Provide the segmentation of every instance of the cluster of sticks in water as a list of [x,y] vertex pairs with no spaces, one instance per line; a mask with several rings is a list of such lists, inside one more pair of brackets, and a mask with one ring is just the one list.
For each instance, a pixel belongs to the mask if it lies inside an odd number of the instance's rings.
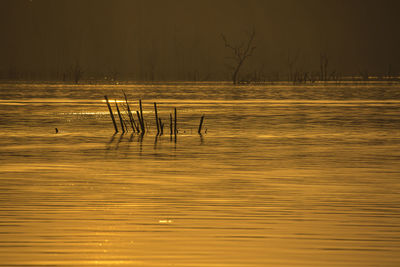
[[[139,99],[139,110],[136,111],[137,121],[135,119],[127,99],[125,92],[123,92],[125,100],[126,106],[126,113],[128,114],[129,122],[133,132],[142,135],[144,135],[146,131],[145,122],[143,115],[142,101]],[[154,102],[155,118],[157,129],[157,135],[164,135],[164,124],[162,120],[158,115],[157,104],[158,103]],[[178,135],[177,120],[177,110],[178,109],[174,108],[174,115],[170,114],[170,135]],[[116,100],[115,99],[115,104],[120,122],[121,128],[123,133],[129,130],[126,121],[123,117],[120,110]],[[116,134],[118,131],[118,127],[108,97],[104,96],[107,104],[114,127]],[[198,130],[198,134],[201,135],[202,127],[204,119],[204,115],[202,115],[200,119]]]

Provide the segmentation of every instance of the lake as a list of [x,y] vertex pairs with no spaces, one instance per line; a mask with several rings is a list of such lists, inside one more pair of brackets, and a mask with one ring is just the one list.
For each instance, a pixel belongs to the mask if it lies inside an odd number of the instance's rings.
[[[0,89],[0,266],[7,266],[109,266],[113,265],[142,266],[400,266],[400,84],[371,83],[316,84],[295,86],[285,83],[237,86],[216,83],[169,83],[104,85],[77,85],[54,83],[2,83]],[[142,138],[131,132],[115,134],[104,97],[123,101],[122,89],[127,95],[132,109],[137,111],[139,98],[143,101],[144,116],[149,130]],[[164,135],[156,136],[153,104],[156,100],[159,115],[165,123]],[[169,132],[169,115],[176,106],[179,133],[176,139]],[[197,133],[200,118],[204,113],[205,117],[202,136]],[[119,101],[120,108],[124,112],[123,103]]]

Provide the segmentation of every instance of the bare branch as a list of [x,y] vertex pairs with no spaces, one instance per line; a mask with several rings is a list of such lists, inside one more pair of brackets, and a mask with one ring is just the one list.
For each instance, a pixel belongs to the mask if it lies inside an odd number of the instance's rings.
[[233,73],[232,78],[233,83],[236,84],[238,80],[238,74],[242,65],[247,58],[252,56],[254,51],[257,48],[251,44],[253,43],[255,36],[255,29],[253,28],[251,32],[246,32],[247,36],[248,36],[246,41],[242,41],[239,45],[233,45],[229,43],[226,37],[225,37],[222,33],[221,36],[224,42],[225,47],[230,49],[231,51],[232,49],[233,57],[229,57],[235,61],[236,61],[236,66]]
[[227,39],[226,38],[222,33],[221,36],[224,41],[225,47],[228,48],[229,48],[235,51],[236,49],[228,43]]

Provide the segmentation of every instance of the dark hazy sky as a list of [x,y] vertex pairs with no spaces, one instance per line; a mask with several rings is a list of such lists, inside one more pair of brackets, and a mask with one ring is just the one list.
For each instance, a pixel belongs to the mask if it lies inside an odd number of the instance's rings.
[[1,33],[0,52],[0,72],[7,73],[12,69],[18,72],[32,73],[45,78],[65,71],[78,62],[88,77],[101,73],[118,72],[120,77],[128,77],[136,79],[187,79],[195,76],[201,79],[223,79],[227,77],[228,53],[219,34],[224,33],[231,42],[239,42],[245,37],[245,31],[254,27],[256,32],[254,56],[248,61],[243,72],[262,71],[266,73],[278,72],[287,73],[287,57],[296,58],[296,69],[303,71],[318,71],[320,52],[329,55],[329,69],[346,74],[357,73],[361,70],[386,73],[390,64],[395,71],[400,71],[400,1],[340,0],[205,0],[198,1],[181,0],[0,0],[0,29]]

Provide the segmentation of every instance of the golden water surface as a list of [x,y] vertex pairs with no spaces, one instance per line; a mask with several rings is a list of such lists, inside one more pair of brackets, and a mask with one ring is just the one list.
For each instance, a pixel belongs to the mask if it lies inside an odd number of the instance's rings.
[[[293,86],[287,84],[233,87],[223,83],[194,83],[106,85],[21,84],[0,84],[0,266],[91,266],[95,265],[158,266],[400,266],[400,86],[383,84],[360,84]],[[143,138],[131,132],[115,134],[103,96],[123,101],[122,89],[127,93],[132,108],[136,111],[139,97],[143,100],[145,117],[149,131]],[[166,124],[163,136],[155,136],[153,101],[158,102],[159,114]],[[169,115],[177,107],[179,133],[176,140],[169,135]],[[206,114],[203,135],[196,134],[201,114]]]

